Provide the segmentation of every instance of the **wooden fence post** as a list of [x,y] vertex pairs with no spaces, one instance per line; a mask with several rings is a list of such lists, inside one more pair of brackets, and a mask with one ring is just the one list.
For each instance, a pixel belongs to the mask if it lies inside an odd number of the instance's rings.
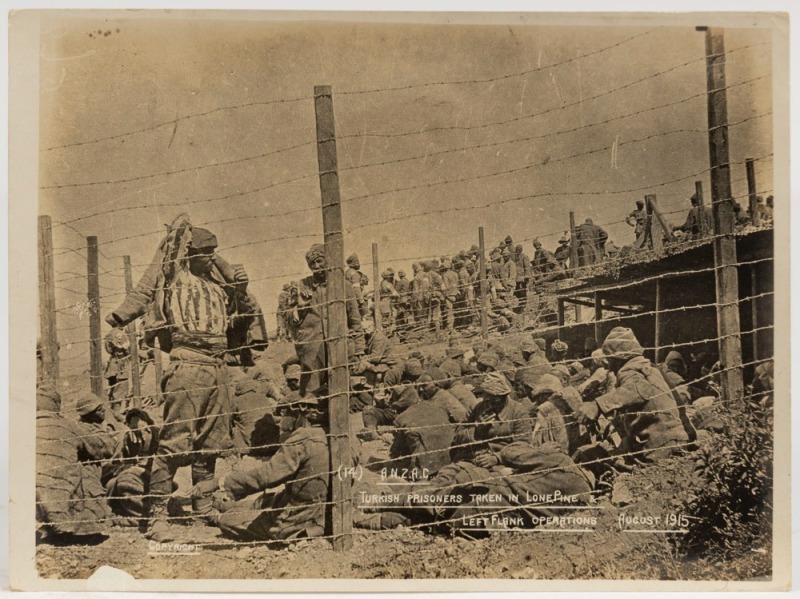
[[38,259],[40,335],[41,375],[43,379],[57,388],[59,376],[59,364],[54,279],[54,270],[52,232],[52,224],[50,216],[40,215],[38,219]]
[[373,282],[373,307],[375,327],[375,331],[382,331],[382,316],[380,306],[380,290],[382,279],[380,275],[378,255],[378,247],[377,243],[372,243]]
[[481,335],[484,340],[488,339],[488,294],[486,272],[485,250],[484,231],[483,227],[479,227],[479,270],[480,292],[480,308],[481,330]]
[[90,353],[90,382],[92,393],[102,397],[103,393],[101,334],[100,305],[99,276],[98,244],[96,236],[88,236],[87,243],[88,311],[89,315]]
[[[132,385],[133,403],[133,407],[137,408],[141,408],[141,389],[140,370],[138,348],[138,341],[136,333],[136,321],[132,321],[127,327],[127,331],[130,351],[130,373]],[[133,289],[131,260],[129,255],[124,255],[123,260],[125,276],[125,283],[126,293],[130,294]]]
[[350,440],[349,393],[350,389],[347,347],[347,321],[345,299],[343,229],[341,211],[332,91],[330,86],[315,86],[314,91],[318,163],[327,272],[328,314],[326,333],[327,359],[329,390],[329,422],[331,465],[333,471],[330,476],[331,498],[330,514],[334,550],[340,551],[352,548],[352,506],[351,475],[347,475],[352,466]]

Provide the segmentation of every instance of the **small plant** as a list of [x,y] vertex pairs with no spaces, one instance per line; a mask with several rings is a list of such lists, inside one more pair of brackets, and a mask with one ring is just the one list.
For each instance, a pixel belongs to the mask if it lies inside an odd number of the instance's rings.
[[676,536],[675,542],[682,553],[716,559],[728,559],[750,551],[755,546],[771,539],[773,472],[773,422],[771,409],[764,409],[755,404],[750,403],[733,409],[722,417],[726,428],[699,451],[696,489],[682,508],[689,517],[688,534]]

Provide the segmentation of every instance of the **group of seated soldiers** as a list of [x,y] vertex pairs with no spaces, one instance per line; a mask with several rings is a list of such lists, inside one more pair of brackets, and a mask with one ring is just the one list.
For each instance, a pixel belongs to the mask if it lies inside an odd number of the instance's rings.
[[[377,529],[414,524],[477,528],[532,526],[558,511],[558,505],[525,498],[568,497],[578,504],[587,504],[617,470],[694,449],[708,433],[723,430],[710,356],[693,353],[691,365],[675,350],[660,365],[651,363],[631,328],[615,327],[600,345],[589,339],[579,359],[567,359],[568,344],[556,339],[549,347],[543,338],[511,336],[465,349],[450,346],[441,360],[416,351],[401,359],[383,334],[365,321],[367,351],[351,369],[350,408],[354,421],[364,420],[352,454],[369,469],[411,473],[409,483],[423,483],[424,494],[404,494],[400,511],[395,503],[356,512],[355,527]],[[259,361],[230,384],[234,388],[231,422],[238,452],[257,458],[257,465],[201,482],[190,491],[193,498],[213,497],[214,512],[204,518],[233,539],[274,541],[325,535],[330,473],[338,470],[330,457],[327,388],[302,397],[299,392],[300,367],[293,359],[283,365],[284,383],[279,385]],[[147,412],[133,407],[125,414],[125,424],[106,422],[104,401],[93,396],[77,403],[78,421],[61,416],[58,392],[40,384],[37,397],[37,515],[43,534],[74,536],[106,532],[110,524],[133,525],[146,515],[143,505],[148,493],[148,460],[157,445],[158,427]],[[753,388],[769,394],[772,383],[771,362],[758,368]],[[378,439],[389,445],[388,460],[362,454]],[[496,498],[489,506],[478,498],[487,495]]]

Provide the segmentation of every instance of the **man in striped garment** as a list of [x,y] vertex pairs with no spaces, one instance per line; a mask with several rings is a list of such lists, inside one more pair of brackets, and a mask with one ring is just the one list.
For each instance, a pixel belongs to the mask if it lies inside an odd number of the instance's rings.
[[[193,484],[213,478],[218,454],[233,447],[231,403],[228,392],[228,367],[249,365],[251,350],[265,350],[267,341],[263,316],[254,299],[247,291],[248,278],[242,266],[233,267],[216,254],[217,240],[211,231],[191,226],[186,215],[180,215],[172,225],[153,262],[135,288],[117,309],[107,316],[106,322],[121,328],[149,310],[149,333],[158,335],[161,349],[170,353],[170,363],[161,382],[165,400],[162,426],[157,452],[153,460],[149,492],[151,497],[148,524],[148,537],[159,542],[175,540],[166,519],[166,506],[177,468],[191,464]],[[212,509],[210,499],[193,499],[193,508],[196,515],[209,515]]]

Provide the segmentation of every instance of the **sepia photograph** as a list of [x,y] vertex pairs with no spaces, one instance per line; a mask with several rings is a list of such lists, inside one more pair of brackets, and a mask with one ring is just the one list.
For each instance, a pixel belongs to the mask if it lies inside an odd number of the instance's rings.
[[789,579],[789,289],[788,15],[780,13],[561,14],[71,10],[17,12],[10,15],[10,256],[30,265],[25,279],[11,267],[11,336],[26,339],[11,363],[11,484],[11,587],[24,590],[508,590],[629,588],[644,580],[650,589],[785,589]]

